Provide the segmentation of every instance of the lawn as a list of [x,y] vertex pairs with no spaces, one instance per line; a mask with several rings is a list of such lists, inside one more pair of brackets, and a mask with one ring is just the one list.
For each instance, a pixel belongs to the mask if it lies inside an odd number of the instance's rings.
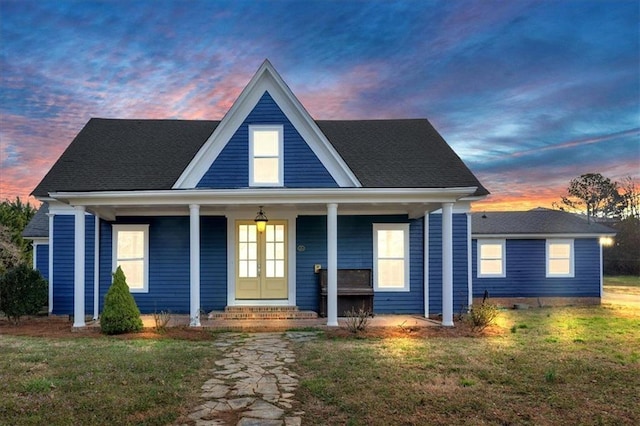
[[328,335],[324,339],[297,346],[299,369],[302,379],[299,395],[306,412],[303,423],[313,425],[336,424],[362,425],[487,424],[640,424],[640,406],[637,399],[640,386],[640,314],[628,308],[596,307],[546,308],[523,311],[502,311],[497,324],[476,337],[437,337],[347,338]]
[[616,293],[631,294],[640,295],[640,276],[626,275],[628,276],[604,276],[604,290],[609,293]]
[[127,340],[106,337],[58,338],[0,336],[0,424],[15,425],[170,425],[196,401],[202,378],[198,373],[216,359],[216,352],[210,342],[197,342],[168,339],[139,339]]

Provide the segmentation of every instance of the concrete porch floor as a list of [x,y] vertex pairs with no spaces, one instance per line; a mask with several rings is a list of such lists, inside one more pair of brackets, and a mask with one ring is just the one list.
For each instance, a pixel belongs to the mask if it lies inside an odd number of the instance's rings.
[[[312,328],[319,329],[334,328],[326,326],[327,318],[307,319],[300,319],[236,320],[220,319],[212,320],[205,317],[201,319],[201,327],[208,328],[226,330],[238,330],[249,329],[255,331],[266,331],[300,329]],[[419,315],[377,315],[369,319],[369,327],[398,327],[401,325],[407,327],[432,327],[442,325],[439,321],[425,318]],[[167,327],[184,326],[189,326],[189,315],[172,315]],[[155,328],[155,321],[153,315],[142,315],[144,327]],[[347,319],[341,316],[338,320],[340,326],[344,326]]]

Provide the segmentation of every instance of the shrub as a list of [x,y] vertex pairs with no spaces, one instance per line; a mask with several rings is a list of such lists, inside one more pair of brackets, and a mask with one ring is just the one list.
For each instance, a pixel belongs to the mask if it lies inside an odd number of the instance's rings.
[[155,330],[159,333],[164,333],[171,319],[171,315],[170,311],[161,310],[160,312],[154,311],[153,316],[154,321],[155,325]]
[[467,320],[474,331],[481,331],[493,323],[497,317],[499,313],[498,307],[494,304],[485,302],[481,304],[472,306],[467,317]]
[[102,332],[109,335],[140,331],[143,326],[139,310],[126,282],[126,278],[121,268],[119,266],[113,276],[113,281],[105,297],[104,309],[100,319],[100,323]]
[[33,269],[26,264],[22,264],[9,269],[0,279],[0,311],[4,312],[10,320],[17,324],[21,316],[26,315],[35,315],[47,304],[48,298],[48,286],[47,282],[38,271]]
[[368,325],[369,320],[372,315],[370,311],[366,310],[363,306],[357,310],[352,307],[352,309],[345,312],[345,325],[346,329],[352,333],[356,334],[361,331],[365,331],[369,324]]

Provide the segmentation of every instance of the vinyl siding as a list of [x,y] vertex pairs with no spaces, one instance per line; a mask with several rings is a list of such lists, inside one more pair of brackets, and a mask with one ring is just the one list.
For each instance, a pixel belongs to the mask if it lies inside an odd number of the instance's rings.
[[[74,215],[54,215],[53,244],[55,248],[53,255],[53,315],[72,315],[74,310],[74,257],[75,219]],[[92,313],[94,260],[94,216],[85,214],[85,312]]]
[[266,91],[260,100],[220,153],[198,184],[197,188],[245,188],[249,186],[249,149],[248,145],[249,135],[249,124],[281,124],[284,128],[284,186],[292,188],[337,187],[337,184],[289,120]]
[[[177,217],[132,217],[120,218],[113,224],[149,224],[149,293],[132,293],[141,313],[151,313],[163,310],[178,314],[188,314],[190,309],[190,255],[189,216]],[[226,303],[226,218],[201,216],[201,308],[206,311],[217,309],[223,309]],[[112,229],[110,224],[102,222],[101,243],[100,312],[103,308],[105,295],[111,284],[112,260]]]
[[35,258],[35,263],[34,268],[39,271],[44,278],[48,280],[49,268],[48,269],[49,261],[49,244],[38,244],[33,246],[36,251]]
[[472,255],[473,265],[473,291],[474,297],[481,297],[486,289],[491,297],[600,297],[600,254],[599,243],[596,238],[574,239],[574,278],[546,278],[546,239],[506,239],[506,278],[477,278],[477,239],[472,242],[473,251]]
[[[406,216],[338,216],[338,268],[364,268],[371,269],[373,265],[373,223],[410,223],[410,292],[376,292],[374,298],[374,312],[379,313],[423,313],[424,306],[423,263],[423,219],[408,220]],[[319,302],[318,277],[313,271],[313,264],[320,264],[326,268],[327,251],[326,230],[326,216],[299,216],[297,223],[297,246],[304,246],[304,251],[297,251],[297,305],[302,309],[317,310]],[[453,219],[454,233],[454,310],[463,309],[467,303],[467,220],[465,214],[455,214]],[[430,301],[432,313],[440,313],[442,305],[441,215],[430,215]]]
[[[455,213],[453,217],[453,304],[454,314],[466,310],[468,303],[468,277],[467,234],[467,216],[463,213]],[[430,315],[442,313],[442,214],[430,214],[429,219],[429,305]]]

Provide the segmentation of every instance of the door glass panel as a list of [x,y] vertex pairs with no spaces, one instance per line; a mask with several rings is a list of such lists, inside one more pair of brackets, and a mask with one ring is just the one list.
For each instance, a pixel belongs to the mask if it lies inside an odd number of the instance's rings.
[[274,258],[277,259],[283,259],[285,258],[284,253],[284,243],[275,243],[275,254]]
[[238,275],[242,278],[250,278],[257,277],[257,232],[256,225],[239,225],[238,242]]
[[266,276],[269,278],[274,278],[275,276],[275,263],[273,260],[270,260],[266,261]]
[[275,262],[275,276],[279,278],[281,278],[285,276],[284,269],[284,261],[282,260],[278,260],[276,261]]
[[275,234],[275,241],[281,242],[284,241],[284,225],[276,225]]

